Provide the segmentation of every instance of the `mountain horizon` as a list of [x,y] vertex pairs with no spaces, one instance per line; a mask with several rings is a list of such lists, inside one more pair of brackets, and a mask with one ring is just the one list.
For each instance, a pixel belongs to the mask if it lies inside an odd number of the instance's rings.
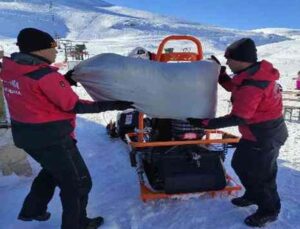
[[71,4],[68,0],[49,1],[35,0],[22,1],[9,1],[0,1],[0,23],[4,25],[1,29],[0,36],[7,38],[15,38],[20,30],[25,27],[36,27],[63,38],[82,40],[103,39],[128,36],[155,37],[161,37],[173,34],[186,34],[198,37],[215,47],[222,49],[231,42],[241,37],[251,37],[256,41],[257,45],[261,45],[278,42],[291,39],[286,34],[266,33],[262,30],[241,30],[226,28],[222,28],[214,26],[180,20],[175,18],[163,16],[149,12],[116,6],[104,1],[80,0],[73,0]]

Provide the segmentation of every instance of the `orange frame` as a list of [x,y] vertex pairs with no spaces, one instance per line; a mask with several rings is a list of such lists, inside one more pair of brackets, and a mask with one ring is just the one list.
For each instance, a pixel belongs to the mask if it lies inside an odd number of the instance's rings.
[[[200,140],[182,141],[168,141],[146,142],[147,141],[140,142],[132,140],[133,138],[138,136],[140,133],[129,133],[125,135],[127,141],[133,152],[144,149],[150,147],[168,146],[185,145],[197,145],[222,144],[237,143],[239,142],[239,138],[231,134],[218,130],[205,130],[205,138]],[[140,197],[143,202],[159,199],[174,198],[182,196],[187,194],[187,193],[171,194],[167,194],[163,192],[157,192],[153,191],[148,187],[145,184],[142,178],[139,176],[140,188]],[[190,194],[198,196],[203,195],[203,193],[207,194],[212,197],[223,194],[228,195],[232,195],[242,189],[240,185],[227,174],[226,175],[227,183],[231,183],[231,185],[227,185],[224,189],[220,190],[211,191],[196,193],[188,193]],[[221,138],[211,139],[213,134],[221,135]],[[144,138],[148,133],[146,132],[142,132]]]
[[[205,138],[200,140],[178,141],[166,141],[148,142],[145,140],[148,133],[144,129],[144,114],[140,112],[139,117],[138,128],[137,133],[135,132],[129,133],[125,135],[127,141],[133,152],[137,150],[146,148],[151,147],[168,146],[185,145],[193,145],[197,144],[201,145],[218,144],[222,144],[239,143],[239,138],[229,133],[224,132],[219,130],[205,130]],[[196,38],[191,36],[177,35],[172,35],[165,38],[161,43],[155,56],[155,60],[160,62],[177,61],[197,61],[203,59],[203,52],[201,42]],[[163,53],[164,48],[166,43],[171,40],[188,40],[194,42],[197,48],[197,53],[191,52],[183,52]],[[143,202],[150,200],[166,198],[170,198],[182,195],[186,195],[186,193],[180,194],[167,194],[163,192],[155,192],[150,189],[144,184],[143,180],[140,179],[140,184],[141,198]],[[235,185],[231,186],[227,185],[223,190],[204,192],[214,197],[217,193],[225,193],[230,195],[234,192],[241,190],[242,187],[235,182],[229,175],[225,175],[228,182],[231,182]],[[216,134],[221,135],[221,138],[217,138],[213,139],[211,134]],[[191,193],[199,195],[204,193]],[[136,141],[132,139],[138,139]]]
[[[146,142],[145,140],[148,133],[143,131],[136,133],[135,132],[126,134],[125,136],[126,140],[131,147],[135,149],[149,147],[171,146],[182,145],[191,145],[200,144],[204,145],[213,144],[223,144],[238,143],[240,139],[236,136],[226,132],[218,130],[208,129],[206,130],[205,131],[205,138],[200,140],[193,140],[171,141],[166,141]],[[214,138],[216,139],[211,138],[212,134],[217,134],[221,135],[221,138]],[[138,141],[136,141],[132,140],[132,138],[138,136]]]
[[[203,59],[203,52],[201,42],[196,38],[191,36],[179,35],[172,35],[163,39],[163,40],[159,46],[157,53],[155,57],[155,60],[160,62],[177,61],[197,61]],[[197,53],[191,52],[179,52],[167,53],[163,53],[164,48],[167,42],[171,41],[172,40],[188,40],[192,42],[196,45],[197,49]]]
[[241,186],[236,183],[230,176],[226,175],[226,179],[227,183],[231,182],[235,185],[233,186],[226,186],[224,189],[215,191],[198,192],[194,193],[187,193],[171,194],[167,194],[163,192],[154,192],[143,183],[140,183],[141,196],[140,197],[143,202],[145,202],[158,199],[163,199],[174,198],[186,195],[199,196],[203,196],[201,195],[206,194],[212,197],[214,197],[218,195],[232,195],[240,190],[241,190]]

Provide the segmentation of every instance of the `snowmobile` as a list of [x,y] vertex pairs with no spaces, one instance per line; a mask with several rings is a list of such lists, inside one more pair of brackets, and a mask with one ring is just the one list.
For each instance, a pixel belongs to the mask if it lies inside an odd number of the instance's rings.
[[[143,113],[134,110],[121,113],[117,119],[116,123],[110,123],[107,127],[108,134],[112,137],[121,137],[130,147],[130,156],[131,166],[136,168],[139,180],[140,188],[140,196],[142,201],[146,201],[167,198],[174,198],[189,194],[195,196],[206,194],[213,196],[219,194],[232,195],[241,189],[241,186],[234,181],[226,172],[223,164],[227,150],[238,142],[239,138],[231,134],[218,130],[206,130],[192,127],[189,123],[177,120],[163,119],[147,119]],[[158,48],[157,54],[151,54],[151,60],[162,62],[185,62],[198,61],[203,59],[203,54],[201,42],[197,38],[190,36],[184,36],[172,35],[163,39]],[[192,41],[196,46],[198,52],[175,52],[169,49],[165,49],[166,43],[170,41],[179,41]]]

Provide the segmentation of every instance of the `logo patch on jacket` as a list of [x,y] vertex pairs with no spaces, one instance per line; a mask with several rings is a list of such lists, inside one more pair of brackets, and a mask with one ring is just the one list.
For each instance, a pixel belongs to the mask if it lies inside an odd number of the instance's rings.
[[64,81],[61,81],[59,82],[61,87],[65,87],[65,85]]

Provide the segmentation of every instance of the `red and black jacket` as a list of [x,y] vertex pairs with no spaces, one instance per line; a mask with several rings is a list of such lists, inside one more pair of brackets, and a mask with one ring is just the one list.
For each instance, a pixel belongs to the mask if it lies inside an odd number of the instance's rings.
[[4,94],[7,101],[8,107],[10,113],[13,138],[16,146],[29,149],[46,147],[58,143],[64,137],[70,135],[74,137],[73,133],[75,125],[75,113],[95,113],[100,111],[97,102],[92,102],[79,100],[78,96],[74,93],[69,84],[61,74],[57,71],[58,69],[49,65],[45,59],[34,55],[22,53],[14,53],[10,58],[4,57],[2,70],[0,77],[3,81]]
[[226,90],[231,92],[232,112],[228,115],[223,117],[212,119],[208,122],[208,128],[219,128],[238,125],[243,138],[251,141],[262,142],[272,139],[278,142],[284,143],[288,135],[287,133],[287,129],[282,116],[282,97],[280,89],[275,81],[279,79],[279,71],[273,67],[271,63],[263,60],[236,74],[232,79],[225,73],[220,76],[219,82]]

